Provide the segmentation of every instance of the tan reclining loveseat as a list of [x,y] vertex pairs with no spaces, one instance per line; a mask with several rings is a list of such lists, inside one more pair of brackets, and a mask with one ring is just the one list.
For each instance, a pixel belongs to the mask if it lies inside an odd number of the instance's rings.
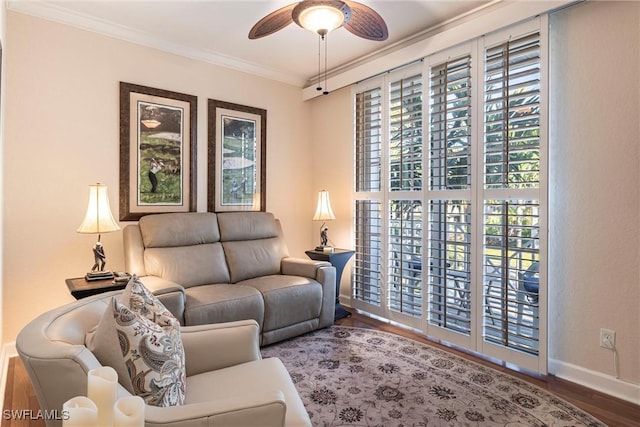
[[269,344],[331,325],[334,319],[335,289],[335,268],[328,263],[289,257],[279,221],[269,212],[238,212],[208,213],[175,213],[143,216],[138,223],[124,228],[125,265],[128,272],[139,276],[146,287],[155,293],[167,308],[185,325],[196,325],[253,319],[258,323],[261,333],[261,345]]

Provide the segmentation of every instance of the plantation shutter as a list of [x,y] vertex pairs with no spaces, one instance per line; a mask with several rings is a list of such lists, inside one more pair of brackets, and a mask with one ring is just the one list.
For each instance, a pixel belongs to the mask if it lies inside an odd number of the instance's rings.
[[389,286],[389,309],[395,312],[419,318],[422,314],[422,206],[420,201],[392,200],[390,204],[389,223],[389,251],[390,255],[388,280]]
[[382,112],[382,92],[380,88],[375,88],[356,95],[355,116],[355,177],[356,191],[362,192],[381,191],[381,174]]
[[381,206],[379,202],[366,200],[357,200],[355,206],[354,228],[355,232],[355,260],[352,270],[353,278],[352,297],[360,301],[377,306],[382,304],[382,273],[383,268],[382,247],[382,229]]
[[485,57],[485,181],[485,188],[523,188],[538,187],[539,182],[540,132],[540,35],[536,33],[516,40],[511,40],[486,50]]
[[471,59],[469,54],[459,59],[449,61],[431,68],[430,77],[431,88],[430,97],[431,112],[430,135],[430,169],[431,177],[430,186],[432,190],[459,189],[469,189],[471,179],[470,163],[471,133]]
[[429,291],[428,320],[431,325],[467,335],[471,333],[471,205],[470,201],[471,173],[471,129],[472,109],[471,86],[471,54],[465,54],[456,58],[448,58],[443,62],[430,66],[430,157],[429,214],[428,219],[429,235]]
[[540,247],[539,237],[540,215],[539,187],[540,183],[540,128],[541,122],[540,105],[541,55],[540,34],[536,33],[510,40],[485,49],[484,150],[483,262],[485,318],[482,337],[487,341],[535,355],[539,352],[539,312],[538,308]]
[[429,223],[430,259],[429,288],[429,323],[464,334],[469,334],[471,330],[471,279],[470,275],[471,267],[471,213],[469,201],[464,200],[438,200],[430,202]]
[[421,66],[418,72],[403,71],[390,75],[389,92],[389,145],[388,149],[389,165],[389,190],[391,199],[388,203],[388,270],[387,278],[388,288],[388,308],[391,312],[418,319],[422,318],[422,268],[423,264],[422,251],[422,228],[423,128],[423,80]]
[[384,268],[383,253],[383,226],[381,193],[382,187],[382,173],[383,107],[382,103],[383,93],[381,87],[377,86],[355,94],[354,102],[355,118],[355,162],[354,166],[355,178],[354,229],[355,253],[352,270],[352,300],[357,304],[362,303],[374,310],[382,305],[383,299],[383,273]]
[[490,200],[485,202],[483,226],[485,243],[484,254],[485,311],[484,336],[485,340],[537,355],[539,335],[538,325],[539,255],[539,205],[537,201],[525,200]]
[[417,191],[422,190],[422,74],[417,74],[409,77],[400,79],[390,84],[389,105],[389,141],[390,191]]

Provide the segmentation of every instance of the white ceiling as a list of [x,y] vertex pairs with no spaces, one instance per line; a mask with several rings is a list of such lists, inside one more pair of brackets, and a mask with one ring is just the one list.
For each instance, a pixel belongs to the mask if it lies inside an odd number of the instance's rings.
[[[293,24],[282,30],[259,40],[248,40],[248,32],[257,21],[269,13],[292,2],[277,0],[167,0],[162,1],[140,0],[35,1],[31,0],[9,0],[8,9],[68,24],[210,62],[260,75],[302,87],[315,77],[318,71],[318,36]],[[378,12],[386,22],[389,30],[389,39],[383,42],[370,41],[358,37],[341,28],[328,35],[328,69],[344,68],[360,59],[374,54],[381,49],[392,49],[416,34],[424,32],[456,18],[500,1],[496,0],[364,0],[366,4]]]

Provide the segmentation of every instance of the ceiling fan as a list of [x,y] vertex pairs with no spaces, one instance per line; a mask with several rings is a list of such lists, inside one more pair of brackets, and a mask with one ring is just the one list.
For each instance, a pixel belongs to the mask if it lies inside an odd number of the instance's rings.
[[249,32],[249,39],[257,39],[274,33],[294,22],[301,27],[314,32],[323,37],[329,32],[343,26],[350,32],[357,36],[370,40],[383,41],[388,38],[388,30],[385,22],[380,15],[368,6],[354,1],[346,0],[304,0],[281,8],[269,14],[256,23]]

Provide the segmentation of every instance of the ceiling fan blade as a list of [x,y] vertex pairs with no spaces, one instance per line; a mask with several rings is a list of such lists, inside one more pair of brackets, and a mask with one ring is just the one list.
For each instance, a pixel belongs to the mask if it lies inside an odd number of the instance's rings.
[[369,7],[363,4],[352,1],[343,0],[351,9],[351,18],[345,26],[343,27],[355,35],[369,40],[380,41],[385,41],[388,37],[388,30],[385,22],[379,14]]
[[269,14],[256,23],[251,29],[249,33],[249,39],[257,39],[274,33],[284,28],[292,22],[292,10],[298,3],[294,3],[281,8]]

